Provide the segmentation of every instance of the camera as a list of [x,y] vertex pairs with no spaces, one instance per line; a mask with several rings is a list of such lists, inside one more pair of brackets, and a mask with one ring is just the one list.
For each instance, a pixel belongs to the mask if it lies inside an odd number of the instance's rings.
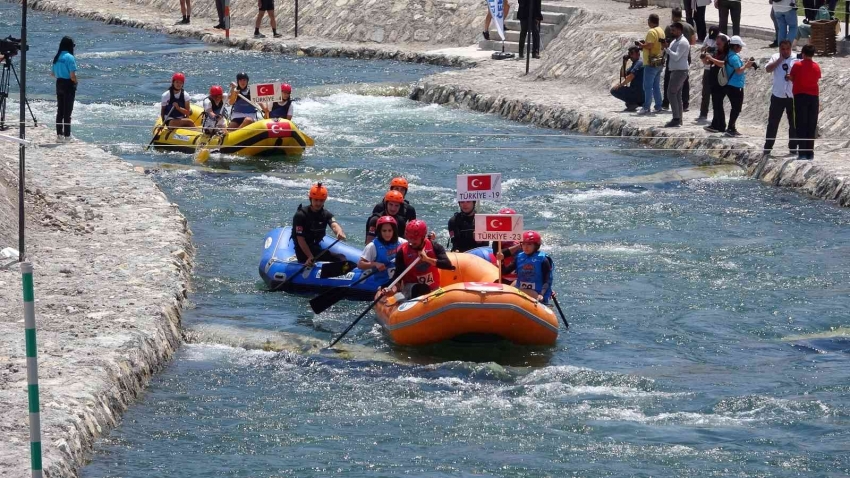
[[6,57],[11,57],[16,55],[20,51],[21,45],[21,40],[13,37],[10,35],[4,39],[0,39],[0,53]]
[[749,61],[753,62],[752,68],[753,66],[754,70],[758,70],[760,68],[756,61],[754,57],[750,57]]
[[630,58],[628,54],[624,55],[622,57],[623,62],[624,61],[629,60]]
[[700,53],[699,58],[702,60],[706,59],[709,56],[708,53],[704,52],[702,53]]
[[634,45],[639,47],[642,46],[643,42],[644,41],[639,40],[635,40],[634,43]]

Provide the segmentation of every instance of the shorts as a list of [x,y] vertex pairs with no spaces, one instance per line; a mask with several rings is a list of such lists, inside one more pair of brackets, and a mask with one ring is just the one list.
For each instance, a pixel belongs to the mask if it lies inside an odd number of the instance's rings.
[[259,0],[259,11],[274,11],[275,8],[274,4],[274,0]]

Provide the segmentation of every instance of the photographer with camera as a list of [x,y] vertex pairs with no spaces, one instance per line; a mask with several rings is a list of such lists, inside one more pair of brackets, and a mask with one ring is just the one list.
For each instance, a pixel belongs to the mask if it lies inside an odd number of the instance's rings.
[[[628,54],[623,56],[623,65],[621,69],[621,78],[618,84],[613,87],[610,91],[611,95],[620,100],[625,102],[626,106],[626,111],[633,112],[644,103],[643,79],[644,73],[644,65],[640,58],[640,47],[633,46],[628,48]],[[630,67],[626,70],[626,65],[629,60],[632,62]]]
[[660,20],[657,14],[649,14],[647,23],[650,28],[643,41],[636,41],[635,45],[640,47],[643,52],[644,74],[643,80],[644,98],[644,103],[639,113],[643,115],[649,114],[653,98],[655,101],[655,113],[662,111],[661,72],[664,63],[664,59],[662,43],[665,39],[664,30],[659,26]]
[[[702,123],[707,122],[709,109],[711,102],[712,83],[711,78],[711,65],[703,60],[703,69],[701,97],[699,117],[697,119],[697,123]],[[699,57],[702,60],[708,56],[716,54],[717,49],[717,44],[716,40],[719,33],[719,27],[712,25],[708,30],[708,35],[705,39]]]
[[[683,22],[681,8],[676,7],[671,9],[671,23],[665,29],[665,37],[669,45],[677,37],[672,31],[672,25],[677,22],[682,24],[684,37],[688,42],[691,47],[696,44],[697,37],[696,32],[690,24]],[[670,59],[669,54],[666,59],[662,93],[663,93],[662,107],[666,110],[670,107],[670,101],[668,95],[668,91],[670,82],[671,70],[669,65]],[[689,99],[690,89],[689,80],[686,79],[683,89],[683,104],[684,110],[689,110]],[[688,58],[688,64],[690,65],[691,59],[689,53]]]
[[796,63],[791,68],[787,78],[793,83],[792,89],[794,96],[795,122],[798,151],[798,159],[814,160],[814,143],[817,131],[817,125],[820,105],[819,96],[819,81],[822,76],[820,66],[813,59],[816,48],[812,45],[805,45],[802,49],[802,60]]
[[671,25],[671,32],[675,39],[664,49],[668,56],[668,69],[670,72],[670,81],[667,89],[668,97],[670,101],[673,116],[672,120],[665,125],[665,127],[679,127],[682,125],[683,105],[683,97],[682,97],[684,85],[688,77],[689,64],[688,60],[690,49],[690,44],[683,34],[684,28],[681,22],[676,22]]
[[736,121],[741,112],[744,98],[744,90],[746,75],[746,70],[751,67],[758,68],[753,57],[745,62],[740,58],[740,51],[746,46],[742,39],[738,36],[733,36],[729,41],[729,51],[724,62],[711,57],[705,58],[710,62],[723,70],[726,83],[723,89],[723,93],[730,99],[731,107],[729,122],[725,132],[726,136],[737,137],[741,135],[736,128]]
[[56,122],[57,142],[71,142],[71,119],[77,86],[77,79],[76,75],[77,65],[73,54],[75,45],[71,37],[66,36],[61,39],[58,50],[53,60],[51,76],[56,78],[57,111]]
[[793,89],[789,74],[793,65],[799,61],[792,53],[792,42],[786,39],[781,41],[779,45],[779,53],[774,54],[765,68],[766,72],[772,73],[772,92],[770,100],[768,123],[764,148],[765,154],[770,154],[774,145],[779,126],[783,113],[785,113],[788,123],[789,150],[794,153],[797,147],[795,126]]

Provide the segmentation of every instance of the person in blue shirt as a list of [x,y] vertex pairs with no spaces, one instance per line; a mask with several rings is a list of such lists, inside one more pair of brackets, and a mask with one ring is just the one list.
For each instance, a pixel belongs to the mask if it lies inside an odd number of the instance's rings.
[[742,60],[740,56],[741,49],[746,46],[742,39],[738,36],[733,36],[729,41],[729,49],[725,61],[718,60],[710,57],[708,58],[709,62],[721,68],[724,68],[728,79],[726,84],[723,88],[723,94],[729,98],[731,106],[730,117],[728,125],[725,132],[726,136],[734,137],[741,136],[736,127],[736,121],[742,109],[744,97],[744,90],[746,74],[746,70],[756,64],[753,58],[746,61]]
[[[513,286],[542,303],[548,305],[550,298],[554,296],[552,289],[554,274],[554,265],[552,259],[545,252],[541,251],[542,239],[539,233],[535,231],[525,231],[522,236],[522,240],[519,245],[515,245],[497,254],[497,258],[501,261],[516,254],[514,263],[504,269],[506,273],[516,272],[517,277]],[[523,248],[521,252],[515,253],[519,248]]]
[[[643,70],[644,66],[640,56],[640,47],[633,46],[628,49],[628,55],[625,57],[621,74],[622,80],[610,90],[611,95],[626,103],[626,111],[631,112],[635,112],[644,103],[643,80]],[[625,65],[628,60],[632,62],[630,67],[626,70]]]
[[71,37],[66,36],[61,39],[58,50],[53,60],[51,75],[56,78],[57,111],[56,122],[57,142],[71,141],[71,118],[77,85],[76,71],[77,67],[74,55],[75,44]]

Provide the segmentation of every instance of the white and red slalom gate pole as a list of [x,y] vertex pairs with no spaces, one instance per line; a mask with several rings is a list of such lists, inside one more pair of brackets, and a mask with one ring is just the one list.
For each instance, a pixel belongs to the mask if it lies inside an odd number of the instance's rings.
[[226,39],[229,39],[230,37],[229,33],[231,24],[230,9],[230,0],[224,0],[224,19],[225,33]]

